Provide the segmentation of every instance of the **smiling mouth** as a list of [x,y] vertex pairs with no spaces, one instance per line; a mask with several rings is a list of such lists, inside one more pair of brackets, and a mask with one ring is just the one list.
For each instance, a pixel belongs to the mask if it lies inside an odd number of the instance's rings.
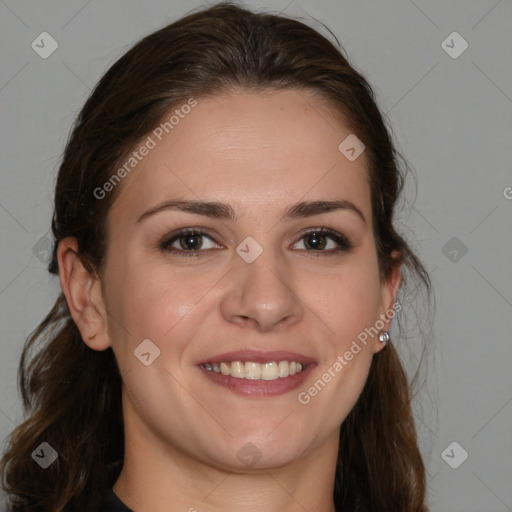
[[302,372],[306,369],[307,365],[294,361],[282,360],[280,361],[271,361],[262,363],[251,361],[223,361],[219,363],[208,363],[200,364],[199,366],[209,371],[239,379],[272,381],[289,377]]
[[270,351],[249,349],[214,354],[197,362],[196,366],[207,379],[216,386],[223,387],[236,394],[253,399],[275,397],[286,394],[305,384],[310,375],[317,365],[315,359],[307,355],[286,350],[274,350]]

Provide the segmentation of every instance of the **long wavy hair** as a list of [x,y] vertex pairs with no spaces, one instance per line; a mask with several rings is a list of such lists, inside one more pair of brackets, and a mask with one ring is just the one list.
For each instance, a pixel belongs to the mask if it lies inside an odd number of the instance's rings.
[[[77,117],[67,142],[57,178],[52,228],[55,244],[49,271],[58,275],[57,246],[65,237],[76,237],[82,262],[91,272],[101,273],[107,243],[106,218],[120,186],[98,200],[95,190],[105,184],[138,143],[157,126],[168,112],[188,99],[236,90],[258,91],[290,89],[314,91],[327,100],[366,147],[375,239],[381,278],[387,279],[395,265],[403,263],[400,296],[414,280],[430,300],[432,286],[426,268],[394,227],[394,212],[409,168],[395,146],[368,82],[347,60],[336,37],[337,46],[318,31],[296,19],[250,11],[229,1],[193,12],[144,38],[111,66],[98,83]],[[61,292],[50,312],[24,344],[17,378],[26,417],[9,436],[0,466],[2,488],[7,494],[11,512],[99,510],[104,492],[113,485],[123,467],[124,435],[121,400],[122,380],[112,349],[94,351],[84,343]],[[359,400],[340,427],[339,453],[335,479],[334,498],[337,510],[368,509],[383,512],[426,512],[426,478],[412,410],[413,388],[418,372],[410,380],[393,338],[386,348],[373,358],[368,378]],[[35,463],[30,454],[43,442],[48,442],[58,453],[58,459],[45,470]],[[422,334],[423,352],[428,344]],[[403,323],[404,307],[398,318]]]

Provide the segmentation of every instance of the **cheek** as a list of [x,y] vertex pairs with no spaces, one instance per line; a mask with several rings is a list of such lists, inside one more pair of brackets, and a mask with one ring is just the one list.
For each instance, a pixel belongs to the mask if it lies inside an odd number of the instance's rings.
[[[215,288],[223,273],[202,271],[196,269],[172,267],[164,262],[149,264],[133,252],[132,258],[118,258],[119,265],[109,275],[109,302],[112,306],[112,319],[109,323],[109,331],[116,353],[125,357],[131,357],[134,349],[145,339],[150,339],[160,348],[162,357],[158,363],[176,361],[183,356],[190,342],[201,323],[216,307]],[[171,345],[173,350],[167,350]]]
[[146,270],[131,270],[117,289],[117,297],[114,299],[119,306],[119,313],[127,330],[134,336],[148,338],[163,341],[168,335],[193,309],[200,297],[199,283],[189,280],[185,284],[180,277],[169,273],[162,273]]
[[378,317],[378,302],[380,289],[378,275],[367,265],[356,265],[329,278],[324,277],[317,281],[319,291],[316,295],[317,312],[319,317],[324,320],[331,334],[325,341],[324,350],[325,357],[316,374],[316,378],[308,388],[303,389],[298,398],[300,403],[308,407],[312,417],[328,418],[323,427],[336,428],[348,415],[358,400],[366,382],[373,357],[373,352],[369,336],[364,337],[365,329],[373,325]]
[[191,309],[197,301],[198,285],[190,279],[184,286],[183,279],[169,268],[150,266],[133,252],[131,257],[117,254],[113,251],[109,256],[106,272],[108,279],[106,292],[110,315],[109,328],[112,343],[118,352],[133,349],[143,340],[149,338],[161,347],[169,333]]
[[346,344],[350,345],[350,341],[357,338],[358,334],[375,323],[378,318],[380,295],[380,283],[376,267],[362,261],[348,265],[335,273],[315,276],[314,285],[304,290],[305,303],[317,313],[318,318],[322,320],[335,341],[338,350],[342,349]]

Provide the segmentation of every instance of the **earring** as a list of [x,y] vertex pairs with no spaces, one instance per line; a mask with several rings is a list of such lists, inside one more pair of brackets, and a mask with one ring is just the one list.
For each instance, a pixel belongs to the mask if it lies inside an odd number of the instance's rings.
[[380,333],[379,337],[379,341],[385,345],[390,340],[390,336],[388,332],[386,331],[384,331]]

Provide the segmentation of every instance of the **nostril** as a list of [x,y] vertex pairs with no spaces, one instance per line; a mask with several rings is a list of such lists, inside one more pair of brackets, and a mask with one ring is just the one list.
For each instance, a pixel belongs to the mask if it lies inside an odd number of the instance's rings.
[[240,327],[251,327],[255,328],[259,325],[256,319],[252,317],[243,315],[237,315],[236,320],[236,324],[237,322]]

